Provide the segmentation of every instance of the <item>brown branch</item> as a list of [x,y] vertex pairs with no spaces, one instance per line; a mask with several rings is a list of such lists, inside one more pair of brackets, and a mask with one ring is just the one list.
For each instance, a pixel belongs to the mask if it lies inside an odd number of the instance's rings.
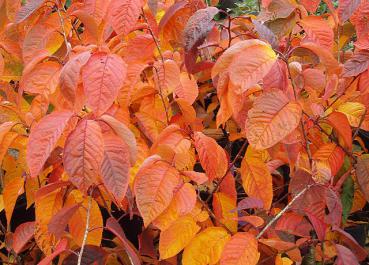
[[212,218],[218,223],[232,235],[234,234],[228,227],[219,220],[217,218],[213,212],[209,207],[206,202],[204,202],[198,195],[198,199],[200,203],[201,203],[203,208],[207,211],[211,218]]
[[92,193],[93,189],[91,189],[91,191],[88,197],[88,206],[87,210],[86,223],[84,235],[82,243],[81,248],[78,255],[78,265],[81,265],[84,248],[86,244],[87,240],[87,238],[89,231],[90,213],[92,202]]
[[303,195],[304,195],[305,192],[311,188],[314,184],[309,184],[311,185],[308,185],[302,190],[287,204],[285,208],[284,208],[268,223],[259,233],[256,237],[256,239],[259,239],[274,223],[287,211],[288,211],[294,202]]

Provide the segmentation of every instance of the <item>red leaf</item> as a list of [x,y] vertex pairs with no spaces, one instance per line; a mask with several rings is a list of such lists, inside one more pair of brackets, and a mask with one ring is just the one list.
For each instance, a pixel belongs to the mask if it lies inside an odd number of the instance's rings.
[[312,228],[308,221],[304,218],[304,216],[297,214],[293,212],[289,212],[282,216],[278,221],[275,227],[276,230],[284,231],[291,234],[303,237],[308,237],[310,236],[310,232]]
[[111,106],[118,94],[119,90],[123,85],[126,75],[126,65],[122,58],[114,54],[108,54],[101,52],[92,55],[82,70],[83,85],[86,98],[87,98],[87,105],[92,108],[92,109],[98,117],[102,114]]
[[339,4],[337,12],[338,12],[338,16],[341,23],[342,24],[348,20],[360,4],[361,2],[361,0],[339,0]]
[[133,29],[136,24],[140,14],[142,5],[142,0],[112,0],[109,5],[107,17],[116,33],[126,35]]
[[33,237],[35,228],[35,222],[27,222],[18,226],[15,231],[13,237],[13,248],[16,253],[19,254],[28,241]]
[[97,184],[97,179],[104,153],[102,133],[99,124],[95,121],[86,119],[81,121],[67,139],[64,150],[64,166],[65,170],[69,176],[69,180],[82,191],[87,192],[88,188],[93,184]]
[[51,114],[46,116],[35,126],[31,130],[31,131],[27,148],[27,163],[31,173],[31,177],[35,177],[39,174],[48,158],[55,146],[55,145],[62,134],[64,129],[67,125],[73,113],[68,111],[69,112],[54,112]]
[[104,135],[104,157],[101,166],[101,171],[102,179],[106,188],[109,190],[119,204],[123,200],[127,191],[128,186],[129,182],[129,169],[130,165],[129,158],[129,149],[127,145],[118,137],[114,135]]
[[73,204],[75,205],[66,206],[64,207],[53,216],[50,221],[48,225],[48,229],[50,233],[53,233],[56,237],[58,239],[61,237],[70,219],[79,208],[81,204]]
[[120,225],[114,218],[111,217],[107,220],[106,224],[106,228],[114,234],[121,241],[132,261],[133,265],[141,265],[141,262],[137,251],[131,243],[126,237]]
[[67,249],[68,245],[68,240],[64,238],[59,242],[55,248],[54,252],[50,255],[46,257],[37,264],[39,265],[49,265],[53,262],[51,261],[60,254]]
[[366,259],[368,255],[368,253],[366,249],[365,249],[360,245],[358,243],[351,235],[342,229],[336,226],[335,226],[331,228],[333,229],[331,230],[336,231],[341,235],[341,238],[342,242],[352,250],[358,259],[358,260],[362,261]]
[[356,170],[357,180],[360,188],[366,200],[369,202],[369,155],[364,155],[358,159],[358,163],[356,165]]
[[345,62],[344,66],[344,70],[343,77],[347,77],[356,76],[363,72],[367,70],[369,66],[369,51],[367,50],[360,50],[354,54],[352,58]]
[[326,233],[327,228],[327,224],[321,219],[317,218],[314,214],[310,213],[308,209],[305,212],[313,226],[319,240],[322,241],[324,240]]
[[256,208],[262,209],[264,207],[263,202],[261,199],[257,198],[249,197],[247,197],[243,199],[238,203],[238,205],[237,209],[240,210],[242,210]]
[[335,244],[338,256],[337,260],[335,264],[338,265],[359,265],[359,263],[356,257],[352,252],[351,250],[341,245],[337,244]]

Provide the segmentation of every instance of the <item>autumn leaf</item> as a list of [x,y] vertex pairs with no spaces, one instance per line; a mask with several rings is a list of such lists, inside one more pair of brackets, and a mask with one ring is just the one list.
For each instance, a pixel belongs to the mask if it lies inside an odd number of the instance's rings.
[[141,0],[112,0],[109,5],[107,17],[112,26],[115,31],[119,34],[127,35],[131,31],[135,25],[141,12],[141,8],[143,4]]
[[220,178],[224,176],[226,172],[228,167],[227,162],[227,158],[224,150],[217,144],[215,140],[207,136],[200,132],[196,132],[194,135],[195,147],[199,155],[199,157],[202,167],[204,168],[209,180]]
[[247,138],[251,146],[259,150],[269,148],[276,144],[296,129],[299,124],[301,117],[301,106],[295,101],[290,101],[285,94],[280,91],[270,92],[271,93],[264,94],[255,100],[253,107],[249,112],[246,124],[246,130]]
[[173,197],[174,188],[179,184],[179,172],[169,164],[160,160],[160,157],[149,157],[142,165],[136,176],[134,186],[134,190],[136,197],[137,206],[144,220],[145,227],[147,226],[168,207]]
[[319,45],[323,46],[329,49],[333,48],[333,41],[334,35],[333,31],[325,20],[319,16],[308,16],[300,21],[300,22],[302,26],[305,31],[307,40],[308,42],[310,41],[314,42]]
[[33,237],[34,233],[34,228],[35,222],[25,222],[17,227],[14,233],[13,240],[13,248],[15,252],[19,254],[27,243]]
[[65,170],[69,176],[69,180],[81,190],[86,193],[88,189],[92,184],[98,184],[98,175],[104,154],[104,148],[103,139],[100,127],[96,121],[84,119],[77,126],[67,139],[65,145],[63,162]]
[[222,54],[212,69],[212,77],[213,79],[222,72],[226,70],[229,72],[230,79],[233,84],[241,88],[239,93],[248,89],[264,77],[270,70],[277,58],[277,56],[269,45],[259,40],[244,40],[233,45]]
[[[197,265],[216,264],[220,260],[222,252],[226,244],[229,240],[230,236],[224,228],[218,227],[208,227],[197,235],[195,238],[194,237],[185,249],[184,249],[182,261],[183,265]],[[203,248],[204,244],[208,247]]]
[[[88,202],[89,198],[84,198],[81,192],[77,190],[73,190],[69,195],[66,201],[66,206],[70,207],[77,204],[81,204],[81,207],[78,207],[76,211],[69,219],[68,224],[69,232],[72,236],[74,240],[77,245],[82,246],[82,241],[83,243],[87,219],[87,212]],[[95,200],[91,198],[91,203],[89,223],[89,228],[92,230],[87,234],[86,244],[91,245],[99,246],[102,240],[103,222],[102,215],[99,207]]]
[[104,155],[101,166],[101,171],[102,179],[106,188],[111,192],[115,199],[119,202],[123,200],[125,195],[128,188],[129,180],[129,170],[130,164],[129,159],[130,155],[128,146],[118,137],[114,135],[103,135],[104,145]]
[[204,40],[207,35],[215,24],[216,23],[212,21],[214,16],[218,13],[218,9],[215,7],[206,7],[208,8],[198,10],[191,16],[186,25],[184,29],[184,43],[185,51],[190,51],[196,46],[200,45]]
[[220,262],[221,265],[231,265],[236,264],[254,265],[258,264],[258,262],[260,255],[258,251],[258,242],[252,234],[245,232],[235,233],[231,238],[226,244],[223,251]]
[[127,67],[124,61],[118,56],[114,54],[108,54],[100,52],[92,55],[82,69],[82,77],[84,90],[87,100],[87,105],[93,109],[97,116],[101,116],[112,104],[115,99],[118,95],[119,90],[123,85],[126,74],[126,69]]
[[63,112],[54,112],[51,114],[46,116],[36,125],[31,129],[31,131],[27,148],[27,163],[32,177],[36,177],[41,171],[47,159],[51,153],[73,114],[72,112],[67,111]]
[[9,225],[10,223],[14,208],[16,204],[17,199],[23,189],[24,179],[20,177],[18,177],[13,179],[4,187],[3,196],[4,205],[7,223]]
[[[269,209],[271,205],[273,196],[272,177],[265,163],[258,159],[253,158],[249,158],[245,156],[243,160],[242,159],[241,170],[242,184],[245,191],[248,195],[253,198],[260,199],[263,203],[264,209]],[[254,206],[260,206],[259,204]],[[249,207],[254,205],[250,205]]]
[[369,201],[369,157],[368,155],[364,155],[358,159],[358,163],[356,165],[356,169],[357,179],[360,188],[363,193],[363,194],[367,201]]
[[[200,228],[193,219],[193,218],[189,216],[185,216],[176,220],[167,230],[161,231],[160,235],[159,246],[159,250],[161,259],[167,259],[176,255],[190,243],[190,242],[195,236],[200,229]],[[177,231],[184,231],[178,234]]]

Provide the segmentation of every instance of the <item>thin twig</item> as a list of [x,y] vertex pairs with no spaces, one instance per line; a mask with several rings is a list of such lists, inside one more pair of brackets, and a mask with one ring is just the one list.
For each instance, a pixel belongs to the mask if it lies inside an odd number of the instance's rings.
[[[56,3],[56,11],[57,11],[60,22],[62,28],[62,32],[61,32],[63,36],[67,51],[63,59],[63,61],[69,56],[70,50],[70,45],[67,39],[67,38],[64,25],[64,20],[60,13],[59,7]],[[60,0],[58,1],[60,6],[63,6]]]
[[154,34],[152,29],[148,21],[144,12],[144,10],[145,9],[141,8],[142,14],[142,16],[144,20],[147,25],[147,29],[149,30],[150,34],[152,37],[158,50],[159,54],[161,58],[162,62],[164,62],[164,57],[163,57],[159,43],[155,35]]
[[217,218],[213,212],[209,207],[206,202],[204,202],[198,195],[198,199],[200,203],[201,203],[203,208],[207,211],[211,218],[212,218],[217,222],[232,235],[234,234],[228,227],[219,220]]
[[311,185],[308,185],[302,190],[287,204],[285,208],[280,211],[270,222],[266,225],[256,237],[256,239],[258,239],[274,224],[285,212],[289,210],[293,203],[305,193],[305,192],[311,188],[314,184],[309,184]]
[[78,257],[78,265],[81,265],[84,248],[86,244],[87,238],[89,231],[90,213],[92,202],[92,190],[93,190],[92,188],[88,198],[88,206],[87,210],[86,223],[84,235],[83,240],[80,251]]
[[[234,165],[234,164],[240,156],[246,147],[248,143],[246,139],[244,143],[242,146],[239,150],[235,157],[227,169],[226,173],[222,176],[222,177],[217,183],[217,184],[216,188],[212,194],[213,194],[219,191],[220,187],[221,184]],[[205,203],[209,203],[210,199],[211,201],[212,196],[209,196],[205,202]]]
[[352,137],[353,141],[355,139],[358,134],[359,131],[361,126],[365,119],[365,117],[367,113],[367,108],[365,108],[365,110],[361,118],[357,128],[356,129]]
[[152,66],[155,71],[157,78],[158,87],[159,91],[159,95],[160,97],[165,111],[167,124],[169,124],[170,123],[169,114],[166,103],[165,102],[164,96],[163,95],[161,86],[160,81],[158,69],[153,65],[154,66]]
[[[302,119],[300,119],[300,125],[303,135],[305,143],[306,149],[309,161],[310,169],[312,169],[313,161],[311,152],[310,148],[309,143]],[[288,75],[291,81],[292,86],[295,99],[296,100],[297,100],[297,96],[296,87],[295,83],[292,77],[292,76],[288,62],[288,59],[286,59],[285,64],[286,62],[288,73]]]

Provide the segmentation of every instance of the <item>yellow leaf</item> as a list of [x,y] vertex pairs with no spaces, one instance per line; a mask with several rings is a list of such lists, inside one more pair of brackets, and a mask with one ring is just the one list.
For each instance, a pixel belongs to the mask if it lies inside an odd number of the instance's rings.
[[201,232],[193,239],[191,241],[185,249],[183,253],[183,257],[182,262],[183,265],[199,265],[216,264],[220,260],[222,252],[226,243],[227,243],[230,238],[230,236],[224,228],[220,227],[209,227]]
[[294,262],[287,257],[281,257],[281,254],[278,254],[276,257],[275,261],[275,265],[292,265],[293,263]]
[[186,216],[178,219],[167,229],[161,232],[160,237],[159,245],[160,259],[166,259],[172,257],[176,255],[184,248],[188,245],[188,244],[195,236],[200,229],[200,228],[191,216]]
[[366,109],[364,105],[358,102],[346,102],[338,106],[338,108],[337,111],[342,113],[345,114],[351,126],[356,127],[358,127],[361,119],[365,112],[365,108]]

